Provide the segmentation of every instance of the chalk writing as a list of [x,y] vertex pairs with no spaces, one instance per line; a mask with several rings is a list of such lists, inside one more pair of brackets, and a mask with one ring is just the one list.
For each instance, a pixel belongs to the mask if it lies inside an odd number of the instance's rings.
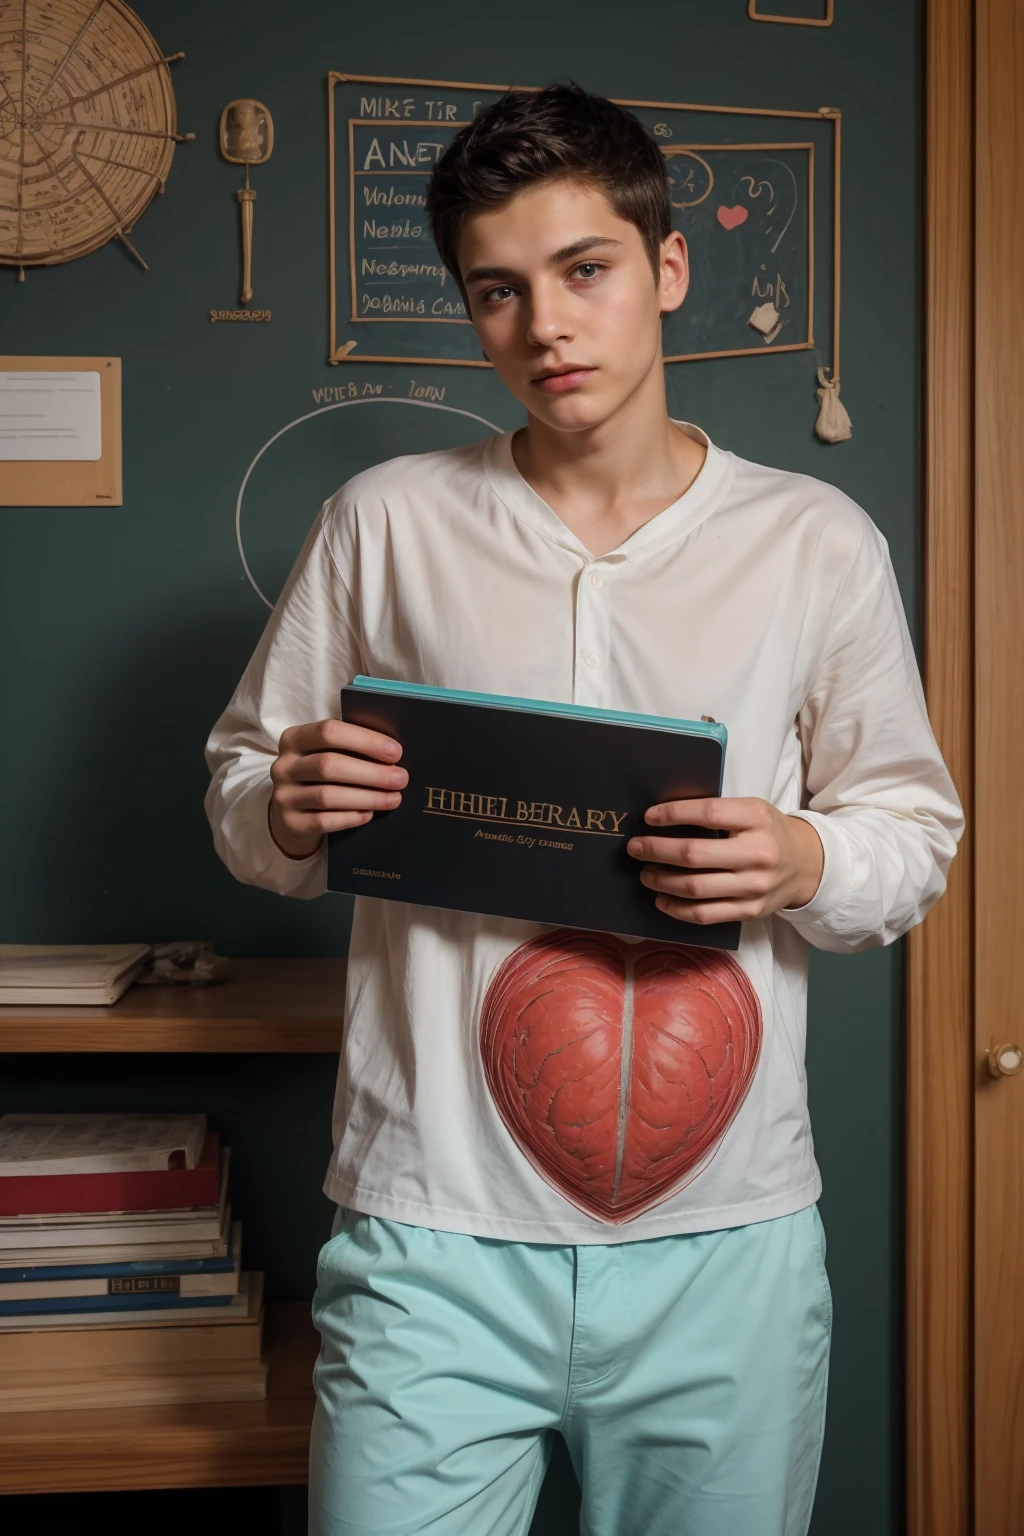
[[[337,401],[382,396],[386,387],[380,383],[363,382],[359,383],[352,379],[337,385],[313,387],[312,396],[315,403],[324,404]],[[392,393],[389,387],[388,393]]]
[[430,400],[439,403],[444,402],[447,386],[420,385],[412,378],[409,387],[408,394],[410,398]]
[[[396,320],[470,324],[462,298],[437,254],[426,217],[403,210],[424,208],[426,179],[458,124],[446,132],[435,130],[429,117],[396,125],[383,118],[350,121],[349,214],[351,321],[358,322]],[[398,210],[397,216],[384,211]]]
[[238,322],[270,322],[272,312],[268,309],[209,309],[209,319],[211,323],[219,321]]
[[390,396],[406,399],[427,401],[442,404],[446,399],[447,387],[421,383],[413,377],[406,382],[393,381],[381,382],[350,379],[338,384],[313,387],[311,391],[314,403],[321,405],[336,402]]

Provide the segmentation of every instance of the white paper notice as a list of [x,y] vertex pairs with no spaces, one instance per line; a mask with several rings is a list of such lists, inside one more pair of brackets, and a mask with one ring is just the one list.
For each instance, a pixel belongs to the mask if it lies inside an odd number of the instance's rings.
[[54,372],[18,371],[0,373],[0,460],[68,461],[99,460],[101,456],[101,423],[100,376],[98,372]]

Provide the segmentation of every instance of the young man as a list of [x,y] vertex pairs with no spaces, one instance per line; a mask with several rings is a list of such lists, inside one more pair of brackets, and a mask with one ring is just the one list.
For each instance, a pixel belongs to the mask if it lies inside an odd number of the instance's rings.
[[[847,952],[890,942],[918,922],[940,893],[963,821],[931,732],[886,543],[865,514],[829,485],[740,460],[666,414],[660,319],[687,296],[687,246],[670,224],[663,156],[636,120],[610,103],[563,86],[503,97],[460,132],[437,166],[427,199],[440,254],[462,288],[482,349],[527,414],[526,428],[469,448],[393,460],[356,477],[326,501],[238,690],[211,737],[208,808],[219,853],[238,878],[304,898],[324,890],[324,837],[398,803],[407,778],[396,742],[336,719],[339,687],[356,674],[727,723],[729,745],[723,798],[654,806],[628,847],[656,905],[691,924],[743,919],[738,956],[361,898],[356,900],[329,1192],[340,1215],[319,1262],[315,1317],[322,1336],[311,1466],[311,1530],[318,1535],[510,1536],[528,1531],[554,1430],[563,1433],[580,1479],[587,1536],[798,1536],[809,1524],[822,1436],[831,1314],[804,1077],[807,944]],[[481,1016],[516,1035],[519,1054],[483,1063]],[[659,836],[675,823],[724,829],[724,841]],[[492,1093],[495,1077],[522,1113],[504,1118]]]

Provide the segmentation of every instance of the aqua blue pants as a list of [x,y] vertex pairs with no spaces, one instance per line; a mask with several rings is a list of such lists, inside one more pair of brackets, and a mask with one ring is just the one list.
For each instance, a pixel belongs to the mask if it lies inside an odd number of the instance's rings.
[[343,1211],[320,1257],[313,1317],[321,1334],[310,1467],[310,1536],[527,1536],[555,1432],[564,1437],[582,1488],[583,1536],[805,1536],[811,1515],[824,1423],[831,1312],[821,1221],[813,1205],[796,1214],[738,1228],[601,1246],[528,1244],[454,1234]]

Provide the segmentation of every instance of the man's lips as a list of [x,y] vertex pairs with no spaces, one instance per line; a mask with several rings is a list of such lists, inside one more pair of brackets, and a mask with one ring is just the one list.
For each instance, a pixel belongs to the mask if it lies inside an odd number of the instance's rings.
[[551,372],[534,378],[532,382],[537,387],[547,393],[556,394],[576,388],[590,379],[596,371],[595,368],[570,366],[565,369]]

